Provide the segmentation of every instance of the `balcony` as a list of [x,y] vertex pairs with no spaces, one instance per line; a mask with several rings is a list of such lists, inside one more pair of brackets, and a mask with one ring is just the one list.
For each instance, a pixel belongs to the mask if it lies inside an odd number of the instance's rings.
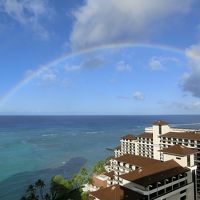
[[[170,182],[171,181],[167,179],[163,182],[159,182],[151,187],[150,188],[151,184],[149,187],[149,191],[151,191],[150,198],[152,200],[158,198],[163,195],[171,192],[178,189],[183,187],[187,185],[187,177],[184,177],[175,181],[173,181],[173,176],[172,178],[172,182]],[[167,184],[166,181],[167,180],[169,181]]]

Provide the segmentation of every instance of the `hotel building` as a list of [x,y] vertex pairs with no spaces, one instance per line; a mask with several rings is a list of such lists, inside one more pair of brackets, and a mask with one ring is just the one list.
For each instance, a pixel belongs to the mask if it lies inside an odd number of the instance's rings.
[[197,200],[200,196],[200,134],[197,130],[179,129],[170,128],[169,124],[163,121],[155,121],[152,127],[145,128],[145,132],[137,136],[131,135],[130,134],[122,137],[120,141],[121,145],[114,149],[114,156],[110,161],[109,165],[105,166],[105,167],[108,172],[103,175],[107,182],[107,187],[103,189],[100,189],[90,194],[90,199],[100,200],[104,200],[139,199],[151,200],[156,199],[164,199],[168,200],[179,199],[183,200],[186,199]]

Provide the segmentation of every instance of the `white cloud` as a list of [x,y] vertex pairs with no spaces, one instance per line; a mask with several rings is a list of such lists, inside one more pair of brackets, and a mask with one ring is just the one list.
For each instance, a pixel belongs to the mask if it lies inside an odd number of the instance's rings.
[[190,102],[172,102],[168,104],[167,103],[167,107],[173,108],[171,107],[187,110],[193,112],[199,110],[200,110],[200,101],[192,101]]
[[44,27],[41,22],[42,19],[47,18],[52,15],[52,10],[49,6],[47,0],[1,0],[0,5],[0,12],[4,13],[5,14],[20,24],[24,26],[29,28],[43,39],[47,39],[49,35],[48,31]]
[[84,60],[84,62],[80,65],[84,68],[93,69],[95,69],[102,66],[104,63],[105,65],[106,60],[102,59],[104,58],[98,57],[89,57],[89,58]]
[[139,39],[148,40],[152,33],[158,33],[162,30],[161,26],[168,27],[172,23],[167,23],[168,17],[174,17],[175,14],[183,15],[189,12],[192,4],[194,0],[182,0],[180,3],[180,0],[153,0],[149,1],[145,0],[127,0],[123,1],[119,0],[86,0],[85,4],[73,13],[75,18],[75,23],[71,35],[70,39],[71,43],[73,49],[82,49],[110,43],[134,41],[138,41]]
[[184,91],[186,91],[190,92],[196,97],[200,97],[200,44],[198,44],[192,46],[185,51],[185,53],[189,61],[190,70],[191,71],[183,75],[182,80],[182,86]]
[[165,70],[167,66],[170,62],[171,65],[172,62],[177,63],[180,61],[177,58],[173,57],[168,57],[158,56],[160,57],[156,56],[154,56],[150,59],[149,63],[150,69],[153,70]]
[[118,63],[116,68],[117,72],[125,72],[126,71],[131,72],[132,71],[132,67],[127,63],[123,61],[122,61]]
[[65,71],[67,72],[71,72],[80,71],[81,67],[80,65],[71,65],[73,66],[66,65],[64,68]]
[[95,69],[100,67],[106,63],[106,60],[100,57],[88,57],[84,59],[80,64],[76,65],[71,65],[67,64],[64,66],[64,70],[67,72],[74,72],[79,71],[83,69]]
[[51,82],[54,81],[52,82],[56,81],[57,77],[56,75],[52,73],[47,73],[49,74],[45,74],[42,76],[42,80],[46,82],[47,80],[47,82]]
[[118,99],[129,100],[131,98],[128,96],[123,96],[119,95],[121,96],[117,96]]
[[139,91],[135,91],[137,92],[134,92],[133,96],[135,100],[144,100],[145,98],[143,93]]
[[155,57],[152,57],[149,63],[150,68],[153,70],[163,70],[164,68],[162,62],[161,64],[161,60]]

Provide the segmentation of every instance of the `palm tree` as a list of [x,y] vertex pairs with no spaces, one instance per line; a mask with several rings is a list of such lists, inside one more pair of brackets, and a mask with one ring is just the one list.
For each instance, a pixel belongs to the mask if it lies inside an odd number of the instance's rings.
[[42,200],[45,200],[43,193],[43,189],[45,186],[45,184],[43,180],[39,179],[35,182],[35,187],[38,188],[39,188],[39,190],[40,196]]

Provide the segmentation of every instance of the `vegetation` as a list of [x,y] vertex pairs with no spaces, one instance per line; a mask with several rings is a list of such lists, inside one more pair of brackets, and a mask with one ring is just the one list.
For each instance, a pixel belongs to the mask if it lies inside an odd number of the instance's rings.
[[105,169],[105,167],[104,167],[107,161],[105,160],[101,160],[97,162],[96,162],[94,166],[92,172],[93,170],[93,173],[98,175],[103,173],[106,172]]
[[[66,179],[62,176],[58,175],[53,177],[51,181],[50,187],[46,187],[46,185],[43,180],[39,179],[32,185],[29,185],[26,191],[26,194],[20,199],[23,200],[65,200],[69,199],[76,200],[87,200],[88,198],[88,193],[84,192],[83,193],[82,186],[87,183],[92,184],[93,180],[85,167],[84,167],[80,169],[79,173],[75,174],[72,178],[68,180]],[[104,167],[106,163],[107,163],[109,158],[108,159],[99,161],[95,164],[92,170],[93,174],[100,174],[105,172],[105,168]]]
[[87,183],[89,179],[87,169],[85,168],[81,168],[80,172],[78,174],[74,175],[72,179],[68,180],[63,177],[59,175],[52,178],[51,183],[51,185],[49,189],[47,189],[45,184],[43,180],[37,180],[33,185],[29,185],[26,191],[25,197],[24,195],[21,199],[22,200],[63,200],[67,199],[80,200],[85,200],[88,198],[88,194],[82,191],[81,186],[86,183]]

